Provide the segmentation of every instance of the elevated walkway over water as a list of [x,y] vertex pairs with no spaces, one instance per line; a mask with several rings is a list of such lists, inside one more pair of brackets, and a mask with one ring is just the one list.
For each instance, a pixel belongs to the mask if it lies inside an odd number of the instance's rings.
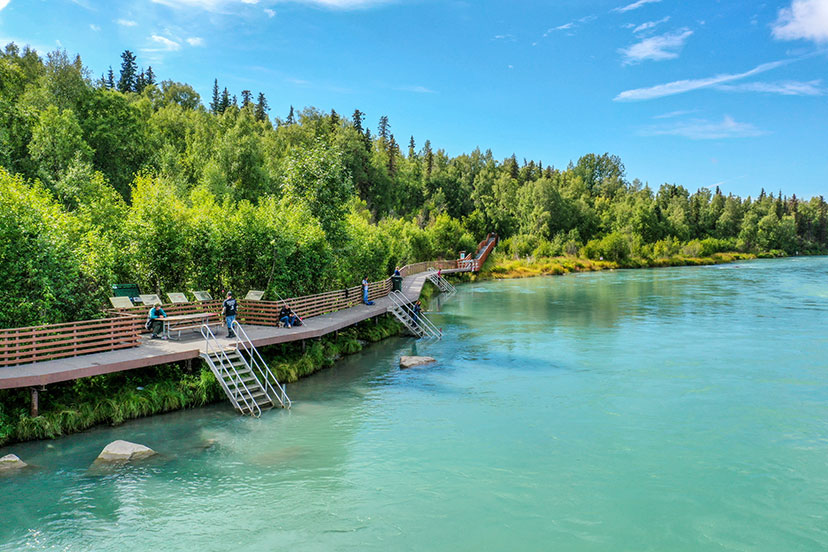
[[[86,377],[196,359],[206,352],[204,340],[198,332],[181,333],[182,340],[152,340],[146,335],[141,337],[138,346],[12,366],[0,367],[0,389],[34,387]],[[387,295],[374,299],[374,305],[365,305],[360,302],[349,308],[305,318],[302,326],[287,328],[246,323],[245,330],[254,346],[258,347],[317,338],[351,326],[359,322],[385,314],[392,304]],[[431,273],[426,270],[404,277],[402,293],[410,301],[416,301]],[[471,265],[462,267],[442,269],[443,274],[472,271]],[[231,347],[235,340],[218,337],[219,343],[225,347]],[[362,297],[354,297],[353,301],[357,303]]]

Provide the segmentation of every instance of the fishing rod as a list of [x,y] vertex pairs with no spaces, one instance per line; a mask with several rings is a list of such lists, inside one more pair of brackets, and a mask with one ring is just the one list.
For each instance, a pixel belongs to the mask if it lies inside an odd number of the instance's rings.
[[282,302],[284,306],[298,318],[300,322],[304,325],[304,321],[302,317],[286,302],[278,292],[274,288],[274,292],[276,293],[278,299]]

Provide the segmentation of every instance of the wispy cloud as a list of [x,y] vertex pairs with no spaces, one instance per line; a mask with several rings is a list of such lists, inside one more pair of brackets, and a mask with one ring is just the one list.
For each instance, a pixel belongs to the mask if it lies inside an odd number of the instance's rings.
[[639,0],[627,5],[615,8],[612,11],[620,13],[623,13],[641,8],[647,4],[661,2],[661,0]]
[[264,12],[269,18],[273,18],[276,14],[276,12],[272,9],[266,8],[265,10],[264,8]]
[[0,11],[2,11],[8,4],[10,0],[0,0]]
[[819,43],[828,42],[828,0],[793,0],[789,8],[784,8],[779,11],[778,18],[772,29],[773,36],[778,39],[785,40],[806,39]]
[[513,35],[509,34],[498,34],[500,35],[496,35],[492,38],[495,40],[502,40],[511,42],[515,42],[517,40],[516,39]]
[[729,116],[724,116],[721,121],[713,121],[702,119],[693,119],[685,121],[677,121],[669,124],[655,125],[642,129],[640,133],[645,136],[678,136],[696,140],[705,140],[752,137],[764,135],[768,133],[749,123],[738,122]]
[[97,25],[93,24],[90,24],[89,26],[91,30],[95,32],[99,32],[101,29],[101,27]]
[[160,35],[154,34],[150,36],[150,40],[157,45],[157,47],[144,49],[144,51],[154,52],[163,51],[175,51],[180,50],[181,46],[180,43]]
[[613,101],[634,101],[654,99],[688,92],[742,79],[771,70],[786,64],[794,60],[784,60],[762,64],[746,72],[735,74],[724,74],[706,78],[681,80],[645,88],[633,89],[621,92],[615,97]]
[[764,82],[756,82],[730,85],[726,84],[718,85],[715,88],[719,90],[731,92],[753,92],[794,96],[821,96],[826,94],[826,89],[821,86],[821,80],[806,81],[808,82],[796,81]]
[[697,110],[678,110],[674,111],[665,113],[658,115],[653,116],[653,119],[667,119],[679,117],[697,112]]
[[670,20],[670,16],[668,16],[656,21],[651,21],[645,22],[639,25],[634,27],[632,32],[637,34],[651,29],[657,26]]
[[679,55],[678,51],[682,48],[687,40],[694,32],[685,28],[670,33],[646,38],[628,47],[619,50],[624,56],[624,63],[628,64],[640,62],[646,60],[660,61],[664,60],[677,58]]
[[189,45],[194,46],[203,46],[205,43],[203,38],[199,37],[191,37],[186,39],[186,41]]
[[132,20],[121,19],[117,19],[116,22],[119,25],[127,27],[132,27],[137,26],[137,22]]
[[424,86],[402,86],[394,88],[399,91],[403,91],[408,92],[426,94],[434,94],[437,92]]
[[546,37],[550,34],[554,32],[559,31],[571,30],[582,24],[588,23],[598,18],[594,15],[587,15],[576,20],[570,21],[570,22],[547,29],[543,36]]
[[[185,8],[200,9],[217,13],[230,13],[244,5],[250,6],[259,4],[260,0],[151,0],[152,2],[174,8]],[[395,0],[293,0],[294,2],[344,10],[366,8],[389,3]],[[264,3],[269,4],[276,3],[272,0]]]

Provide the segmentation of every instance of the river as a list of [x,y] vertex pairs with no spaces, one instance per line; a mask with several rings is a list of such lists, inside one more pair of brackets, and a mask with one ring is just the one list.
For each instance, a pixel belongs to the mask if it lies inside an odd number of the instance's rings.
[[[605,272],[463,285],[432,317],[446,334],[442,342],[427,344],[400,337],[378,344],[288,388],[295,407],[289,411],[269,411],[258,419],[236,416],[228,404],[158,416],[55,440],[5,447],[38,468],[17,476],[0,478],[0,550],[132,551],[409,550],[688,550],[828,550],[828,258],[794,258],[715,266]],[[156,458],[114,470],[89,468],[104,445],[117,438],[143,443],[159,452]],[[437,364],[406,370],[397,367],[398,356],[412,352],[437,357]]]

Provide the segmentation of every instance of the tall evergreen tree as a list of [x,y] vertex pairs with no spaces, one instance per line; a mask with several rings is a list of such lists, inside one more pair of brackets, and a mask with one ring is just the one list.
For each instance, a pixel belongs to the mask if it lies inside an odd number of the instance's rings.
[[339,114],[332,108],[330,118],[330,129],[331,133],[335,132],[339,126],[340,120]]
[[134,92],[135,90],[137,75],[137,67],[135,54],[129,50],[125,50],[121,56],[122,60],[120,76],[117,89],[123,93]]
[[409,145],[409,153],[408,155],[409,159],[414,158],[416,154],[416,150],[415,141],[413,135],[411,135]]
[[286,122],[287,125],[291,125],[295,124],[294,108],[291,104],[290,109]]
[[388,161],[387,166],[389,174],[393,177],[396,175],[397,169],[397,164],[396,159],[398,151],[398,146],[395,139],[394,135],[390,134],[389,142],[388,147]]
[[156,77],[153,71],[151,66],[148,66],[148,67],[145,73],[145,82],[146,86],[155,85],[156,83]]
[[244,90],[241,92],[242,98],[242,107],[244,108],[250,106],[252,103],[252,92],[249,90]]
[[358,109],[356,109],[353,114],[352,119],[353,117],[353,125],[355,130],[361,135],[364,133],[363,126],[363,119],[365,114]]
[[221,104],[221,99],[217,79],[214,79],[214,83],[212,95],[212,99],[210,103],[210,109],[212,113],[216,114],[220,112]]
[[430,178],[432,174],[433,170],[434,158],[430,140],[426,140],[424,146],[424,158],[426,166],[426,178]]
[[267,112],[270,109],[264,93],[260,92],[258,96],[255,108],[255,116],[256,120],[263,122],[267,119]]
[[222,93],[219,109],[220,113],[223,113],[230,107],[231,103],[229,92],[225,86]]
[[109,66],[106,83],[107,88],[111,90],[115,89],[116,83],[115,85],[114,72],[111,66]]
[[388,117],[384,115],[380,117],[378,128],[378,134],[381,139],[387,143],[389,136],[390,125]]
[[141,71],[136,77],[134,91],[139,94],[143,92],[143,91],[146,86],[146,79],[144,69],[143,71],[143,67]]

